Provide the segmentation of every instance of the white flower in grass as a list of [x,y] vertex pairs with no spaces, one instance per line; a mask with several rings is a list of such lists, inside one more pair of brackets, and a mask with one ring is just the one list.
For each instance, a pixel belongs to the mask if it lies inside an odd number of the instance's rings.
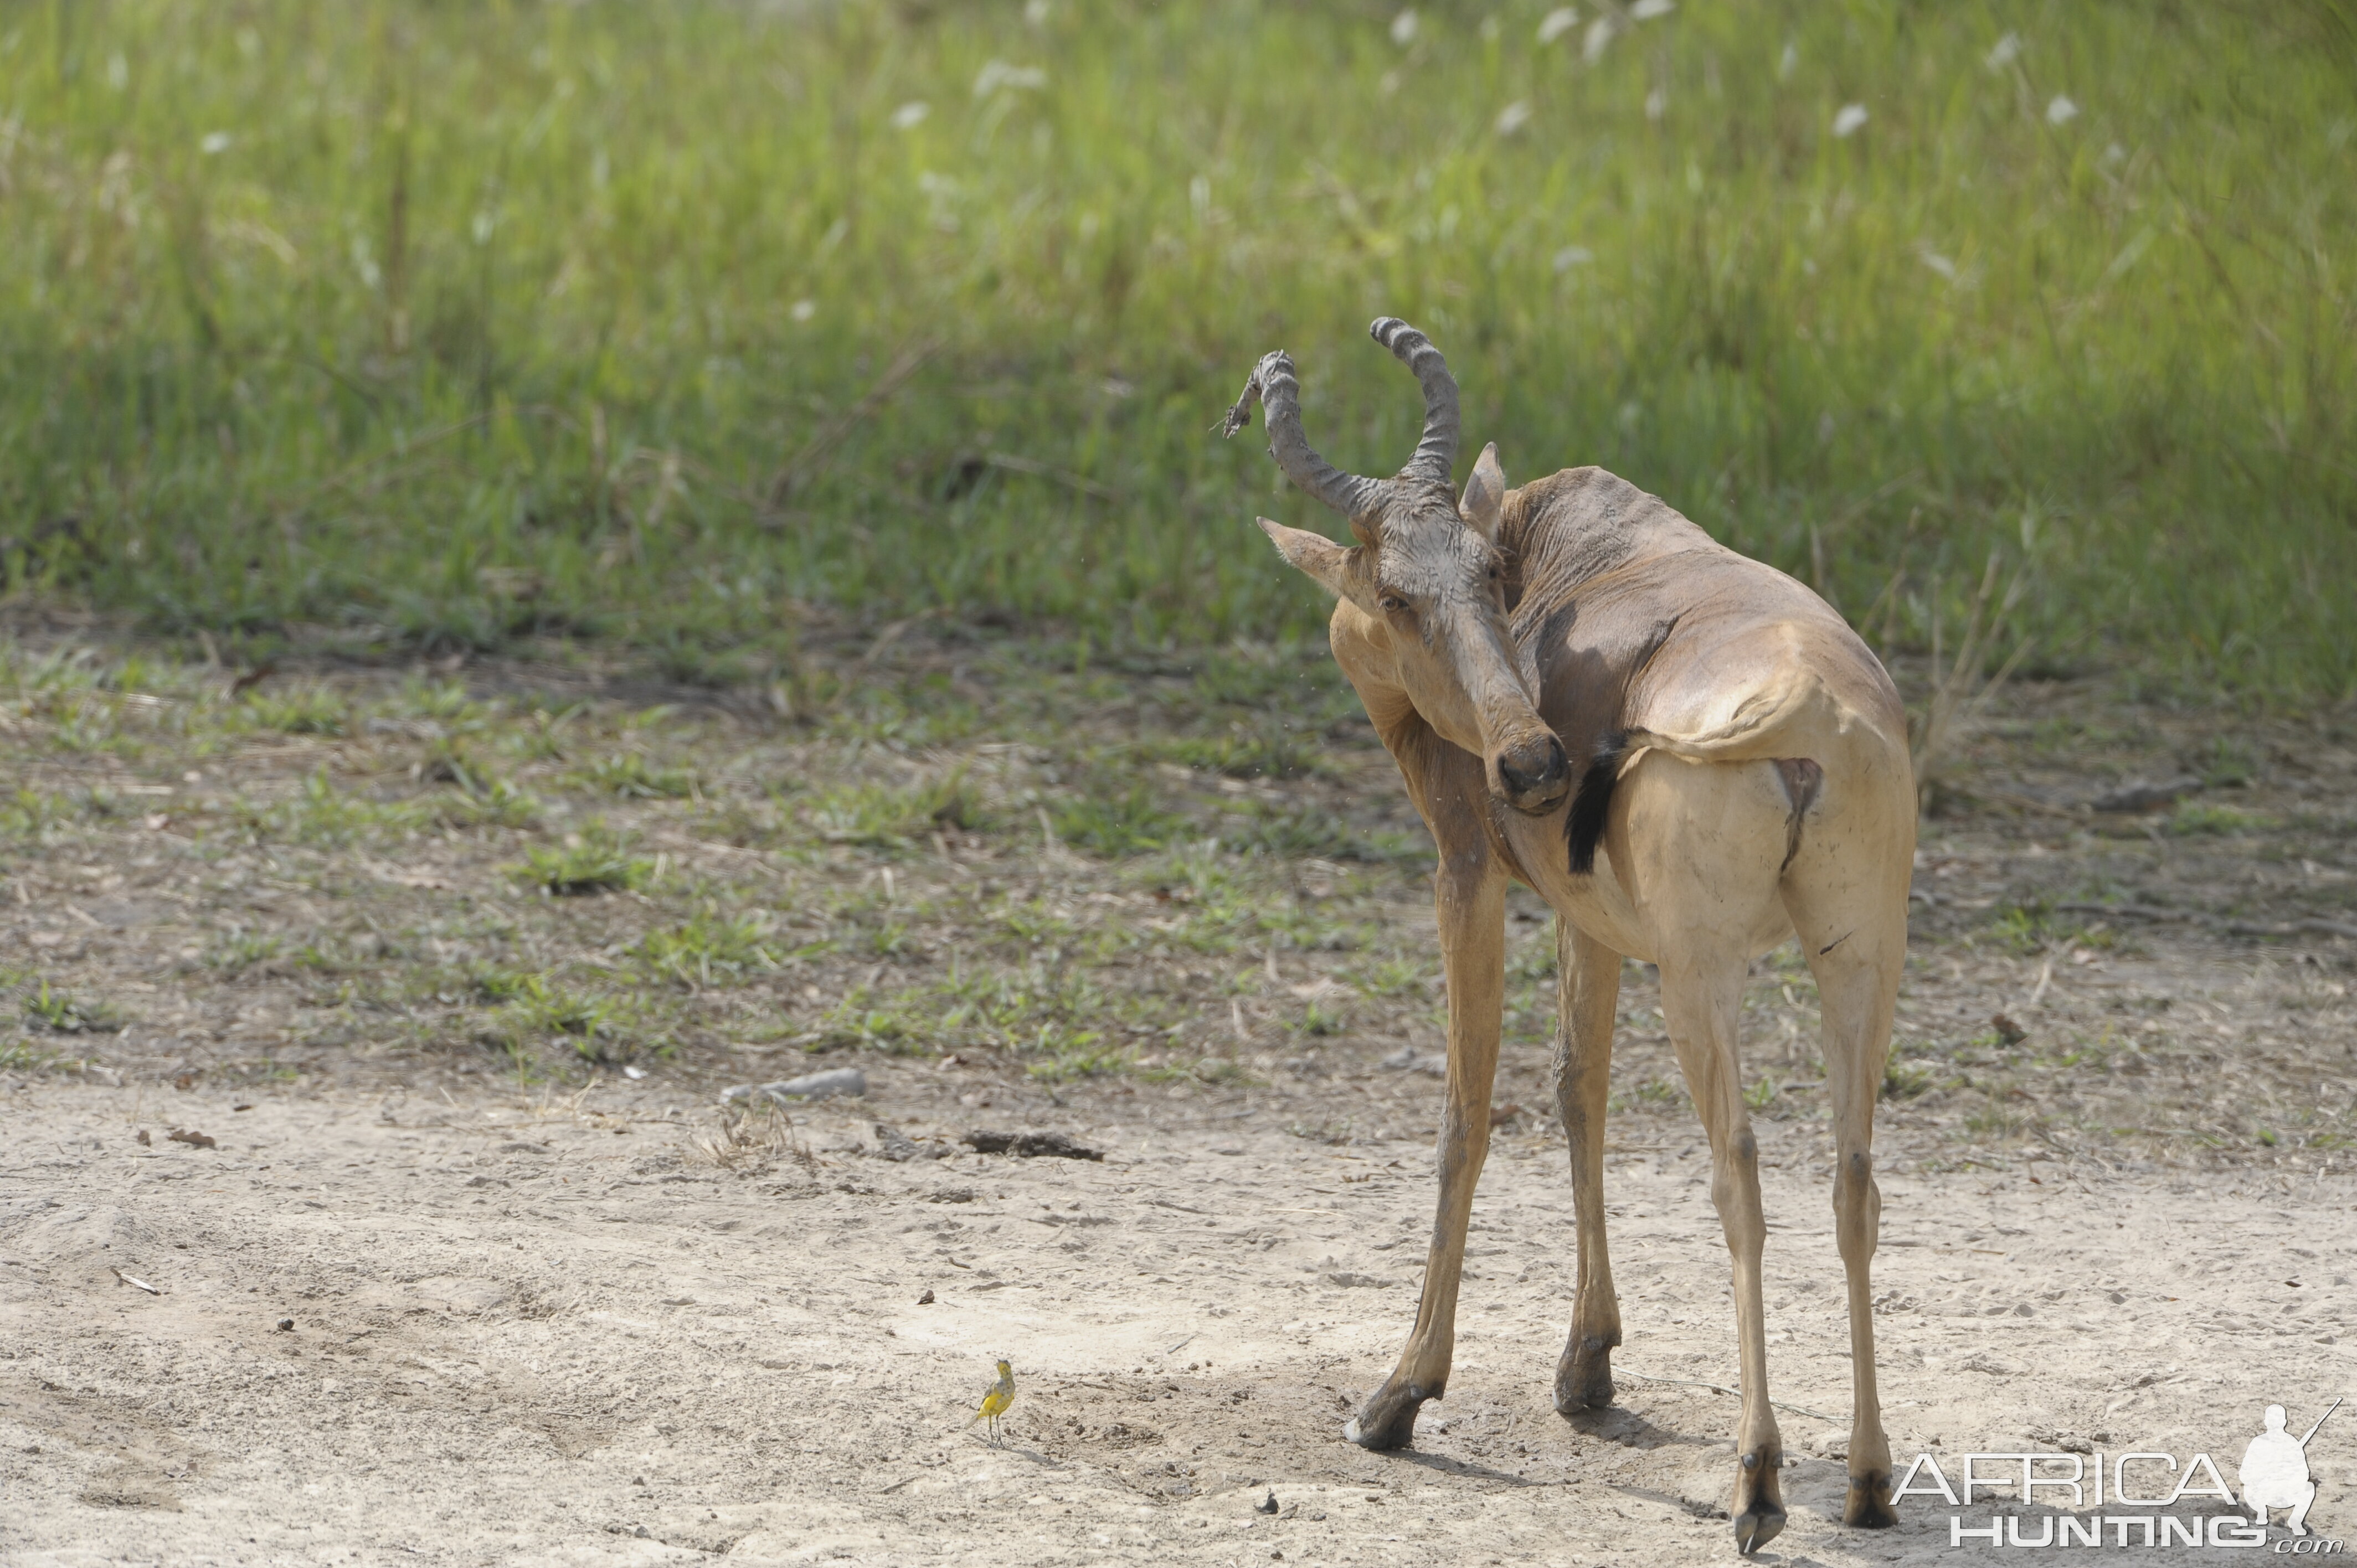
[[1552,263],[1554,271],[1558,274],[1568,272],[1574,268],[1590,263],[1593,260],[1593,253],[1586,247],[1575,244],[1565,247],[1555,252]]
[[232,145],[233,139],[230,133],[217,131],[204,135],[199,142],[200,152],[208,156],[217,155],[225,151]]
[[1391,24],[1390,34],[1394,42],[1402,47],[1411,44],[1417,34],[1419,22],[1416,12],[1412,8],[1400,11]]
[[1536,34],[1537,41],[1542,45],[1552,44],[1577,25],[1580,15],[1575,7],[1566,6],[1550,11],[1540,24]]
[[1533,109],[1527,101],[1515,101],[1503,107],[1495,120],[1495,131],[1501,136],[1512,136],[1521,131],[1530,120]]
[[906,131],[914,127],[926,119],[930,113],[930,103],[920,101],[912,101],[898,107],[889,117],[889,124],[896,130]]
[[2045,113],[2050,124],[2061,125],[2076,117],[2080,112],[2074,102],[2067,96],[2058,94],[2049,103]]
[[2023,46],[2018,33],[2008,31],[1995,43],[1985,57],[1985,66],[1992,71],[2000,70],[2018,57]]
[[1047,79],[1044,70],[1035,67],[1020,67],[995,59],[986,62],[977,74],[974,88],[974,97],[985,98],[1001,90],[1036,90],[1045,86]]
[[1852,103],[1844,106],[1838,111],[1832,123],[1832,134],[1838,139],[1846,138],[1866,124],[1868,119],[1868,112],[1863,104]]
[[1590,24],[1585,35],[1583,45],[1583,57],[1590,65],[1598,60],[1610,42],[1617,29],[1613,16],[1609,13],[1599,16]]
[[1959,270],[1953,261],[1926,246],[1919,248],[1918,254],[1923,264],[1951,283],[1957,282]]
[[1638,0],[1631,6],[1629,14],[1632,20],[1645,21],[1667,15],[1674,9],[1674,0]]
[[805,298],[797,301],[791,306],[790,313],[792,319],[798,323],[806,322],[813,318],[817,308],[814,301]]

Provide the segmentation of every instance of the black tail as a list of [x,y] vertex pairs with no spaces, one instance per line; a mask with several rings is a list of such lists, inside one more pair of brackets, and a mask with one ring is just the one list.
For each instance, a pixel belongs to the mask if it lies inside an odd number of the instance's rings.
[[1609,810],[1628,739],[1625,733],[1614,732],[1600,737],[1579,784],[1566,819],[1570,874],[1577,875],[1591,875],[1598,847],[1606,827]]

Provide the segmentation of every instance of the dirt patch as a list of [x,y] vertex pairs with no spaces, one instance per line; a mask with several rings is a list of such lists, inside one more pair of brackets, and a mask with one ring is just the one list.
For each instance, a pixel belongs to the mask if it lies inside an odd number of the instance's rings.
[[[1017,648],[902,639],[817,714],[726,703],[634,708],[576,669],[304,677],[264,708],[199,668],[145,671],[18,649],[0,705],[17,798],[0,932],[17,955],[0,1071],[11,1137],[0,1161],[0,1541],[17,1560],[606,1562],[1373,1560],[1625,1562],[1630,1552],[1723,1554],[1734,1371],[1726,1259],[1648,970],[1624,976],[1609,1178],[1627,1340],[1616,1407],[1566,1423],[1548,1402],[1571,1292],[1570,1197],[1546,1074],[1554,940],[1543,909],[1512,906],[1508,1028],[1448,1400],[1427,1406],[1414,1453],[1373,1456],[1340,1441],[1342,1419],[1388,1368],[1413,1318],[1430,1218],[1441,1014],[1423,869],[1390,767],[1335,695],[1266,650],[1106,675]],[[2344,730],[2126,706],[2091,688],[2028,688],[1977,741],[1924,837],[1909,979],[1880,1123],[1886,1203],[1876,1305],[1890,1432],[1903,1455],[2079,1442],[2236,1457],[2269,1401],[2309,1421],[2350,1378],[2357,1038],[2348,941],[2354,761]],[[1796,1521],[1772,1551],[1799,1561],[1933,1560],[1948,1551],[1944,1509],[1914,1505],[1886,1537],[1837,1527],[1849,1388],[1811,982],[1784,953],[1753,973],[1744,1041],[1770,1216],[1768,1322]],[[865,1098],[721,1107],[721,1090],[856,1065]],[[2147,814],[2093,812],[2088,802],[2136,775],[2202,787]],[[1003,1446],[966,1425],[1000,1356],[1018,1380]],[[974,1133],[1067,1139],[1103,1161],[977,1154]],[[2357,1475],[2357,1423],[2318,1435],[2317,1474]],[[2331,1478],[2313,1519],[2330,1535],[2352,1504]]]
[[[869,1103],[805,1109],[799,1135],[824,1154],[723,1169],[705,1149],[711,1112],[650,1085],[617,1085],[579,1103],[276,1092],[213,1152],[135,1143],[139,1091],[58,1084],[18,1087],[7,1207],[0,1214],[0,1462],[20,1562],[74,1548],[178,1560],[241,1549],[252,1562],[315,1562],[326,1549],[431,1561],[647,1561],[654,1546],[753,1562],[1003,1558],[1015,1528],[1027,1562],[1343,1560],[1400,1541],[1472,1561],[1623,1562],[1631,1546],[1723,1555],[1732,1399],[1695,1385],[1734,1381],[1727,1274],[1696,1138],[1667,1117],[1620,1134],[1608,1165],[1614,1244],[1628,1327],[1618,1406],[1566,1423],[1548,1403],[1570,1293],[1570,1201],[1559,1148],[1542,1133],[1502,1129],[1478,1203],[1449,1397],[1426,1408],[1413,1453],[1371,1455],[1339,1439],[1349,1409],[1385,1370],[1411,1321],[1431,1197],[1428,1149],[1404,1139],[1324,1145],[1289,1133],[1306,1091],[1243,1089],[1209,1129],[1193,1100],[998,1089],[1028,1115],[1107,1147],[1103,1164],[973,1155],[899,1163],[868,1152],[877,1114],[928,1137],[961,1122],[959,1073],[877,1059]],[[2319,1409],[2357,1360],[2347,1261],[2357,1247],[2357,1186],[2342,1176],[2131,1174],[2071,1156],[1954,1164],[1935,1137],[1888,1136],[1878,1320],[1890,1431],[1901,1451],[2000,1451],[2075,1432],[2153,1449],[2239,1454],[2266,1401]],[[1948,1551],[1944,1509],[1917,1505],[1889,1536],[1838,1527],[1848,1369],[1822,1135],[1793,1122],[1763,1123],[1771,1371],[1789,1450],[1795,1522],[1776,1551],[1826,1561],[1933,1561]],[[965,1425],[999,1356],[1014,1361],[1018,1392],[1000,1446]],[[1341,1114],[1387,1082],[1372,1068],[1316,1094]],[[2357,1435],[2326,1426],[2312,1463],[2348,1475]],[[2351,1505],[2332,1493],[2314,1519],[2329,1534]],[[119,1283],[113,1267],[158,1285],[155,1297]]]

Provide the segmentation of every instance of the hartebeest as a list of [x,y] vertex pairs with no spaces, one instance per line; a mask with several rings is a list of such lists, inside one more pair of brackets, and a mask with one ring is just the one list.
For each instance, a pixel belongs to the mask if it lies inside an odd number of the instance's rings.
[[1722,546],[1659,499],[1597,467],[1573,468],[1510,491],[1492,445],[1482,451],[1459,498],[1449,493],[1459,426],[1458,390],[1440,353],[1414,328],[1386,317],[1371,330],[1421,381],[1426,417],[1416,453],[1391,479],[1355,477],[1324,461],[1303,437],[1294,364],[1281,350],[1262,360],[1224,424],[1232,435],[1265,403],[1272,454],[1292,482],[1348,519],[1357,547],[1260,520],[1280,553],[1337,596],[1329,641],[1437,843],[1437,918],[1447,983],[1448,1054],[1437,1217],[1416,1322],[1397,1365],[1344,1430],[1371,1450],[1407,1444],[1419,1407],[1447,1388],[1469,1212],[1486,1148],[1501,1021],[1504,895],[1509,877],[1529,885],[1556,911],[1561,982],[1555,1090],[1568,1138],[1577,1225],[1577,1297],[1553,1395],[1563,1414],[1611,1402],[1610,1351],[1622,1337],[1606,1246],[1602,1182],[1608,1069],[1623,954],[1658,965],[1664,1021],[1712,1153],[1712,1195],[1732,1257],[1742,1401],[1731,1515],[1738,1547],[1748,1554],[1782,1529],[1781,1442],[1768,1394],[1761,1277],[1764,1223],[1736,1033],[1749,963],[1796,934],[1821,993],[1824,1069],[1837,1153],[1832,1196],[1847,1292],[1854,1392],[1846,1522],[1877,1527],[1894,1523],[1889,1450],[1877,1397],[1869,1276],[1880,1210],[1869,1145],[1904,957],[1916,805],[1903,709],[1885,669],[1837,614],[1799,582]]

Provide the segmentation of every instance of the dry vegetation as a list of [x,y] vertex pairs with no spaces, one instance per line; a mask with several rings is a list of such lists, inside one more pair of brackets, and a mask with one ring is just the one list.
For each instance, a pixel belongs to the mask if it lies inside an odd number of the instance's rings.
[[[919,628],[815,642],[793,682],[726,693],[662,687],[559,645],[540,659],[397,671],[289,666],[255,680],[25,627],[0,672],[16,793],[7,806],[12,1072],[234,1083],[495,1079],[556,1093],[615,1073],[708,1083],[778,1079],[870,1053],[927,1058],[1045,1091],[1249,1096],[1259,1086],[1395,1079],[1405,1092],[1302,1113],[1301,1134],[1342,1143],[1426,1126],[1443,1014],[1423,883],[1425,841],[1350,694],[1317,647],[1248,649],[1107,667],[1086,650]],[[1999,716],[1964,736],[1920,854],[1915,947],[1885,1114],[1936,1129],[1957,1161],[2018,1144],[2105,1157],[2328,1158],[2349,1140],[2357,1042],[2348,994],[2357,893],[2349,726],[2126,706],[2093,686],[2023,682],[2002,693]],[[1790,951],[1757,966],[1747,1057],[1754,1107],[1772,1118],[1820,1115],[1812,983]],[[1544,1122],[1544,1043],[1553,1025],[1553,942],[1544,908],[1520,896],[1512,914],[1506,1112]],[[1686,1116],[1648,975],[1631,965],[1615,1084],[1624,1114]],[[2143,812],[2093,812],[2087,803],[2133,779],[2166,781],[2176,797]]]
[[[1723,1553],[1733,1358],[1706,1163],[1641,965],[1625,982],[1607,1182],[1628,1338],[1616,1408],[1567,1423],[1546,1402],[1573,1279],[1570,1205],[1546,1081],[1553,941],[1534,900],[1513,903],[1509,1026],[1451,1386],[1403,1455],[1367,1455],[1337,1435],[1409,1323],[1430,1202],[1441,1006],[1418,842],[1391,769],[1317,648],[1236,649],[1146,668],[970,632],[823,635],[788,688],[667,689],[587,653],[393,671],[289,663],[261,681],[106,642],[94,628],[20,625],[0,669],[0,728],[16,772],[0,934],[16,958],[0,1056],[13,1200],[0,1207],[0,1321],[28,1326],[0,1357],[0,1488],[22,1502],[8,1544],[309,1563],[333,1545],[403,1561],[807,1561],[1004,1562],[1012,1528],[1040,1563],[1392,1560],[1401,1539],[1461,1561],[1625,1563],[1630,1549]],[[2309,1412],[2346,1338],[2354,1055],[2351,731],[2344,718],[2266,722],[2129,704],[2096,687],[2016,682],[1959,733],[1918,876],[1913,954],[1877,1149],[1886,1199],[1875,1305],[1893,1443],[2007,1451],[2060,1430],[2223,1453],[2264,1397]],[[1808,974],[1781,953],[1756,967],[1745,1036],[1770,1222],[1769,1333],[1797,1512],[1784,1548],[1828,1563],[1944,1561],[1945,1517],[1916,1507],[1889,1538],[1838,1527],[1847,1361],[1824,1199],[1828,1162]],[[724,1085],[860,1065],[866,1100],[716,1108]],[[1069,1133],[1103,1161],[985,1155],[961,1144],[980,1128]],[[1021,1388],[1003,1448],[960,1429],[1000,1355]],[[2140,814],[2088,809],[2139,778],[2174,800]]]

